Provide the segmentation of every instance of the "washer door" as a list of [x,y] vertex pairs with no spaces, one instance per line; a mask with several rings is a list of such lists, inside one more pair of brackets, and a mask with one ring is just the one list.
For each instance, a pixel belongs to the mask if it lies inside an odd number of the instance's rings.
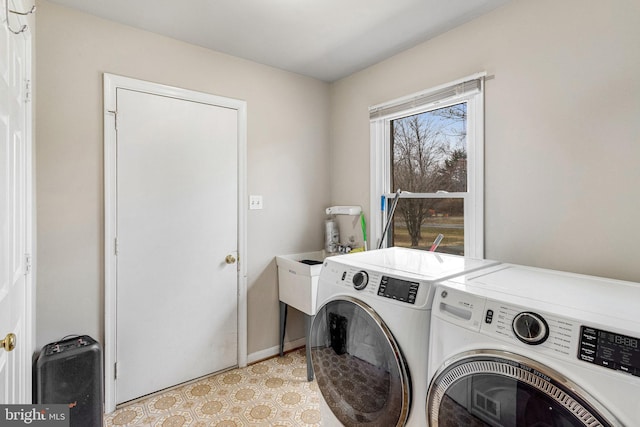
[[447,361],[437,373],[430,386],[427,401],[427,417],[431,427],[454,425],[473,427],[485,426],[502,427],[529,426],[534,427],[602,427],[621,426],[614,416],[585,391],[557,372],[528,358],[504,351],[490,350],[479,350],[462,354]]
[[313,367],[319,388],[325,401],[340,422],[346,426],[403,426],[408,416],[411,402],[409,372],[399,347],[391,333],[384,323],[371,307],[360,301],[349,297],[342,297],[328,302],[318,310],[313,322],[310,334],[311,355]]

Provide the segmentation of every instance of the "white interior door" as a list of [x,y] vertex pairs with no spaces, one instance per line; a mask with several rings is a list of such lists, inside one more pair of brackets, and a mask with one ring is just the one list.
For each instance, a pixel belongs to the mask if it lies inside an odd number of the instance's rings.
[[117,88],[117,283],[116,402],[120,403],[238,364],[237,327],[238,277],[236,264],[224,262],[227,256],[237,257],[238,185],[238,114],[236,110],[209,104]]
[[[31,292],[32,282],[28,263],[30,248],[31,205],[30,200],[31,164],[29,158],[31,152],[29,131],[31,123],[28,82],[31,63],[29,43],[30,39],[29,33],[12,34],[3,21],[0,30],[0,339],[5,339],[5,346],[0,347],[0,404],[31,403],[31,356],[33,349],[33,328]],[[18,19],[11,19],[12,27],[19,31],[22,24]],[[20,2],[9,2],[10,9],[23,7]]]

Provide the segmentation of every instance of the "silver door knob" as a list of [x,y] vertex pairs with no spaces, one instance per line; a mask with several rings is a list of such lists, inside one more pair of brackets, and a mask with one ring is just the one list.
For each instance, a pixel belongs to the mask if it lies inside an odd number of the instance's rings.
[[4,348],[7,352],[9,352],[15,349],[16,345],[16,335],[13,333],[8,333],[4,339],[0,340],[0,347]]
[[236,258],[232,255],[227,255],[225,259],[226,264],[234,264],[236,262]]

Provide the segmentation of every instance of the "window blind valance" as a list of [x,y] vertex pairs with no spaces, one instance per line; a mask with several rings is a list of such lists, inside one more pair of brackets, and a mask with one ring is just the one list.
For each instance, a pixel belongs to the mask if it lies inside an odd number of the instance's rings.
[[370,120],[375,120],[390,116],[424,106],[448,100],[454,98],[481,92],[485,73],[478,75],[426,91],[417,93],[378,105],[369,108]]

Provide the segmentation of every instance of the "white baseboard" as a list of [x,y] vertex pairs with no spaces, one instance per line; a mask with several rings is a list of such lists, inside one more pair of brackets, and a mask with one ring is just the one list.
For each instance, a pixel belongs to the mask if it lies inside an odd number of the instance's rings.
[[[279,355],[280,349],[279,345],[273,347],[262,350],[249,354],[247,359],[247,363],[250,364]],[[285,352],[301,347],[305,347],[305,338],[301,338],[294,341],[289,342],[285,342],[284,347]]]

